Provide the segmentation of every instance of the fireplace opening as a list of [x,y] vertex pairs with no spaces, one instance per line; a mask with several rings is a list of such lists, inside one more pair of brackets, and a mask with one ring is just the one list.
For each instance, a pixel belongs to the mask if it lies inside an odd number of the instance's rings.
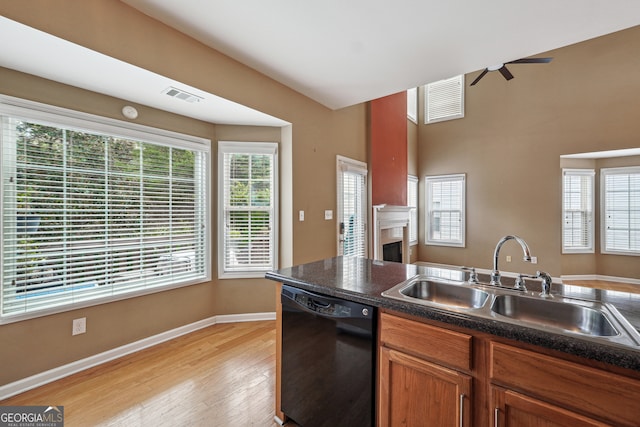
[[383,260],[403,263],[402,254],[402,241],[397,241],[391,243],[383,244]]

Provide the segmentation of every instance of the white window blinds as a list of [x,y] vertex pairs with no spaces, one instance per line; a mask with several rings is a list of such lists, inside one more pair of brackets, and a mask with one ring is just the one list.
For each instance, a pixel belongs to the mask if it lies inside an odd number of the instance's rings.
[[411,209],[410,210],[409,232],[410,234],[410,244],[418,244],[418,178],[414,176],[409,176],[407,184],[407,199],[408,205]]
[[602,180],[603,206],[603,214],[604,222],[603,226],[602,251],[606,253],[613,253],[635,255],[640,255],[640,167],[627,167],[623,168],[601,169]]
[[464,247],[465,243],[465,174],[460,174],[426,177],[426,197],[427,203],[426,228],[427,232],[426,239],[427,244],[449,246]]
[[277,268],[276,228],[277,214],[276,210],[277,202],[277,143],[227,142],[219,142],[219,175],[221,200],[219,214],[221,222],[220,233],[219,277],[262,277],[265,271]]
[[460,75],[452,78],[428,84],[425,87],[425,124],[435,123],[440,121],[456,119],[464,117],[464,75]]
[[338,251],[339,255],[365,257],[367,253],[366,225],[367,219],[366,179],[367,173],[366,164],[338,156],[338,196],[339,244]]
[[208,145],[140,131],[113,126],[113,122],[77,113],[77,117],[69,117],[70,111],[50,107],[51,113],[2,105],[2,206],[2,320],[10,321],[125,297],[164,288],[206,280],[208,275],[207,178]]
[[591,169],[563,169],[563,178],[563,253],[594,253],[594,189],[595,171]]

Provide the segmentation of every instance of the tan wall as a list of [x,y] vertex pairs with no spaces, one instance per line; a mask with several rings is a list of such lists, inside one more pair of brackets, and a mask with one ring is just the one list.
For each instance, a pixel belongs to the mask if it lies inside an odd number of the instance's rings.
[[[468,85],[479,73],[466,75],[465,118],[428,125],[420,125],[419,136],[420,176],[463,172],[467,174],[467,226],[466,249],[444,248],[424,245],[424,230],[421,229],[420,259],[426,261],[491,268],[493,250],[500,237],[507,234],[518,234],[526,240],[540,263],[535,266],[521,262],[522,253],[517,244],[509,243],[503,247],[500,264],[502,270],[532,273],[537,269],[545,270],[556,276],[563,274],[595,274],[640,278],[639,257],[625,256],[591,258],[578,255],[561,255],[561,174],[559,156],[565,154],[637,147],[640,124],[638,117],[638,95],[640,91],[640,64],[637,53],[640,49],[640,26],[543,54],[554,58],[550,64],[512,65],[510,69],[515,78],[507,83],[499,73],[489,73],[474,87]],[[512,255],[514,260],[511,264],[504,263],[506,254]]]
[[[336,210],[336,154],[363,161],[367,159],[366,136],[366,106],[362,104],[336,111],[331,110],[132,9],[120,1],[94,0],[87,2],[56,2],[56,7],[44,8],[39,0],[0,3],[0,13],[6,17],[203,90],[249,106],[292,123],[293,143],[293,211],[306,210],[305,222],[293,222],[293,263],[297,264],[336,255],[336,227],[334,221],[324,221],[324,209]],[[14,368],[0,370],[0,385],[165,331],[216,315],[274,311],[273,283],[264,279],[244,280],[216,280],[211,282],[84,309],[0,326],[0,365]],[[110,117],[121,118],[122,101],[0,68],[0,92]],[[213,125],[135,105],[140,111],[139,123],[210,138],[215,159],[215,140],[257,139],[263,141],[279,138],[279,132],[272,129]],[[87,334],[71,337],[71,320],[78,317],[87,317]],[[212,233],[215,259],[215,229]]]

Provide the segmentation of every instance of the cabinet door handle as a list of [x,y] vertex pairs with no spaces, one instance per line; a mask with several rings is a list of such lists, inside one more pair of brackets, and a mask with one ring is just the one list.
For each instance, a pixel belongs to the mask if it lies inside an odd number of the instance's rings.
[[465,396],[464,394],[460,394],[459,401],[459,427],[465,427],[463,426],[464,406],[464,402]]
[[494,411],[494,427],[499,427],[499,419],[498,421],[499,415],[499,408],[495,408]]

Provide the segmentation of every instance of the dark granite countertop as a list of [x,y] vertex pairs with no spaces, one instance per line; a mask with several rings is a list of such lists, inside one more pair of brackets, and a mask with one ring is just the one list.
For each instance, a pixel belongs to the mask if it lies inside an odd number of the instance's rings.
[[[306,290],[409,314],[547,348],[629,369],[640,371],[640,347],[591,340],[576,336],[511,324],[481,317],[383,297],[381,293],[418,274],[432,275],[434,269],[426,266],[379,261],[353,257],[336,257],[266,273],[266,278]],[[633,327],[640,330],[640,293],[619,292],[553,283],[552,294],[560,296],[596,300],[614,305]],[[435,269],[462,274],[458,269]],[[538,285],[532,282],[532,286]]]

